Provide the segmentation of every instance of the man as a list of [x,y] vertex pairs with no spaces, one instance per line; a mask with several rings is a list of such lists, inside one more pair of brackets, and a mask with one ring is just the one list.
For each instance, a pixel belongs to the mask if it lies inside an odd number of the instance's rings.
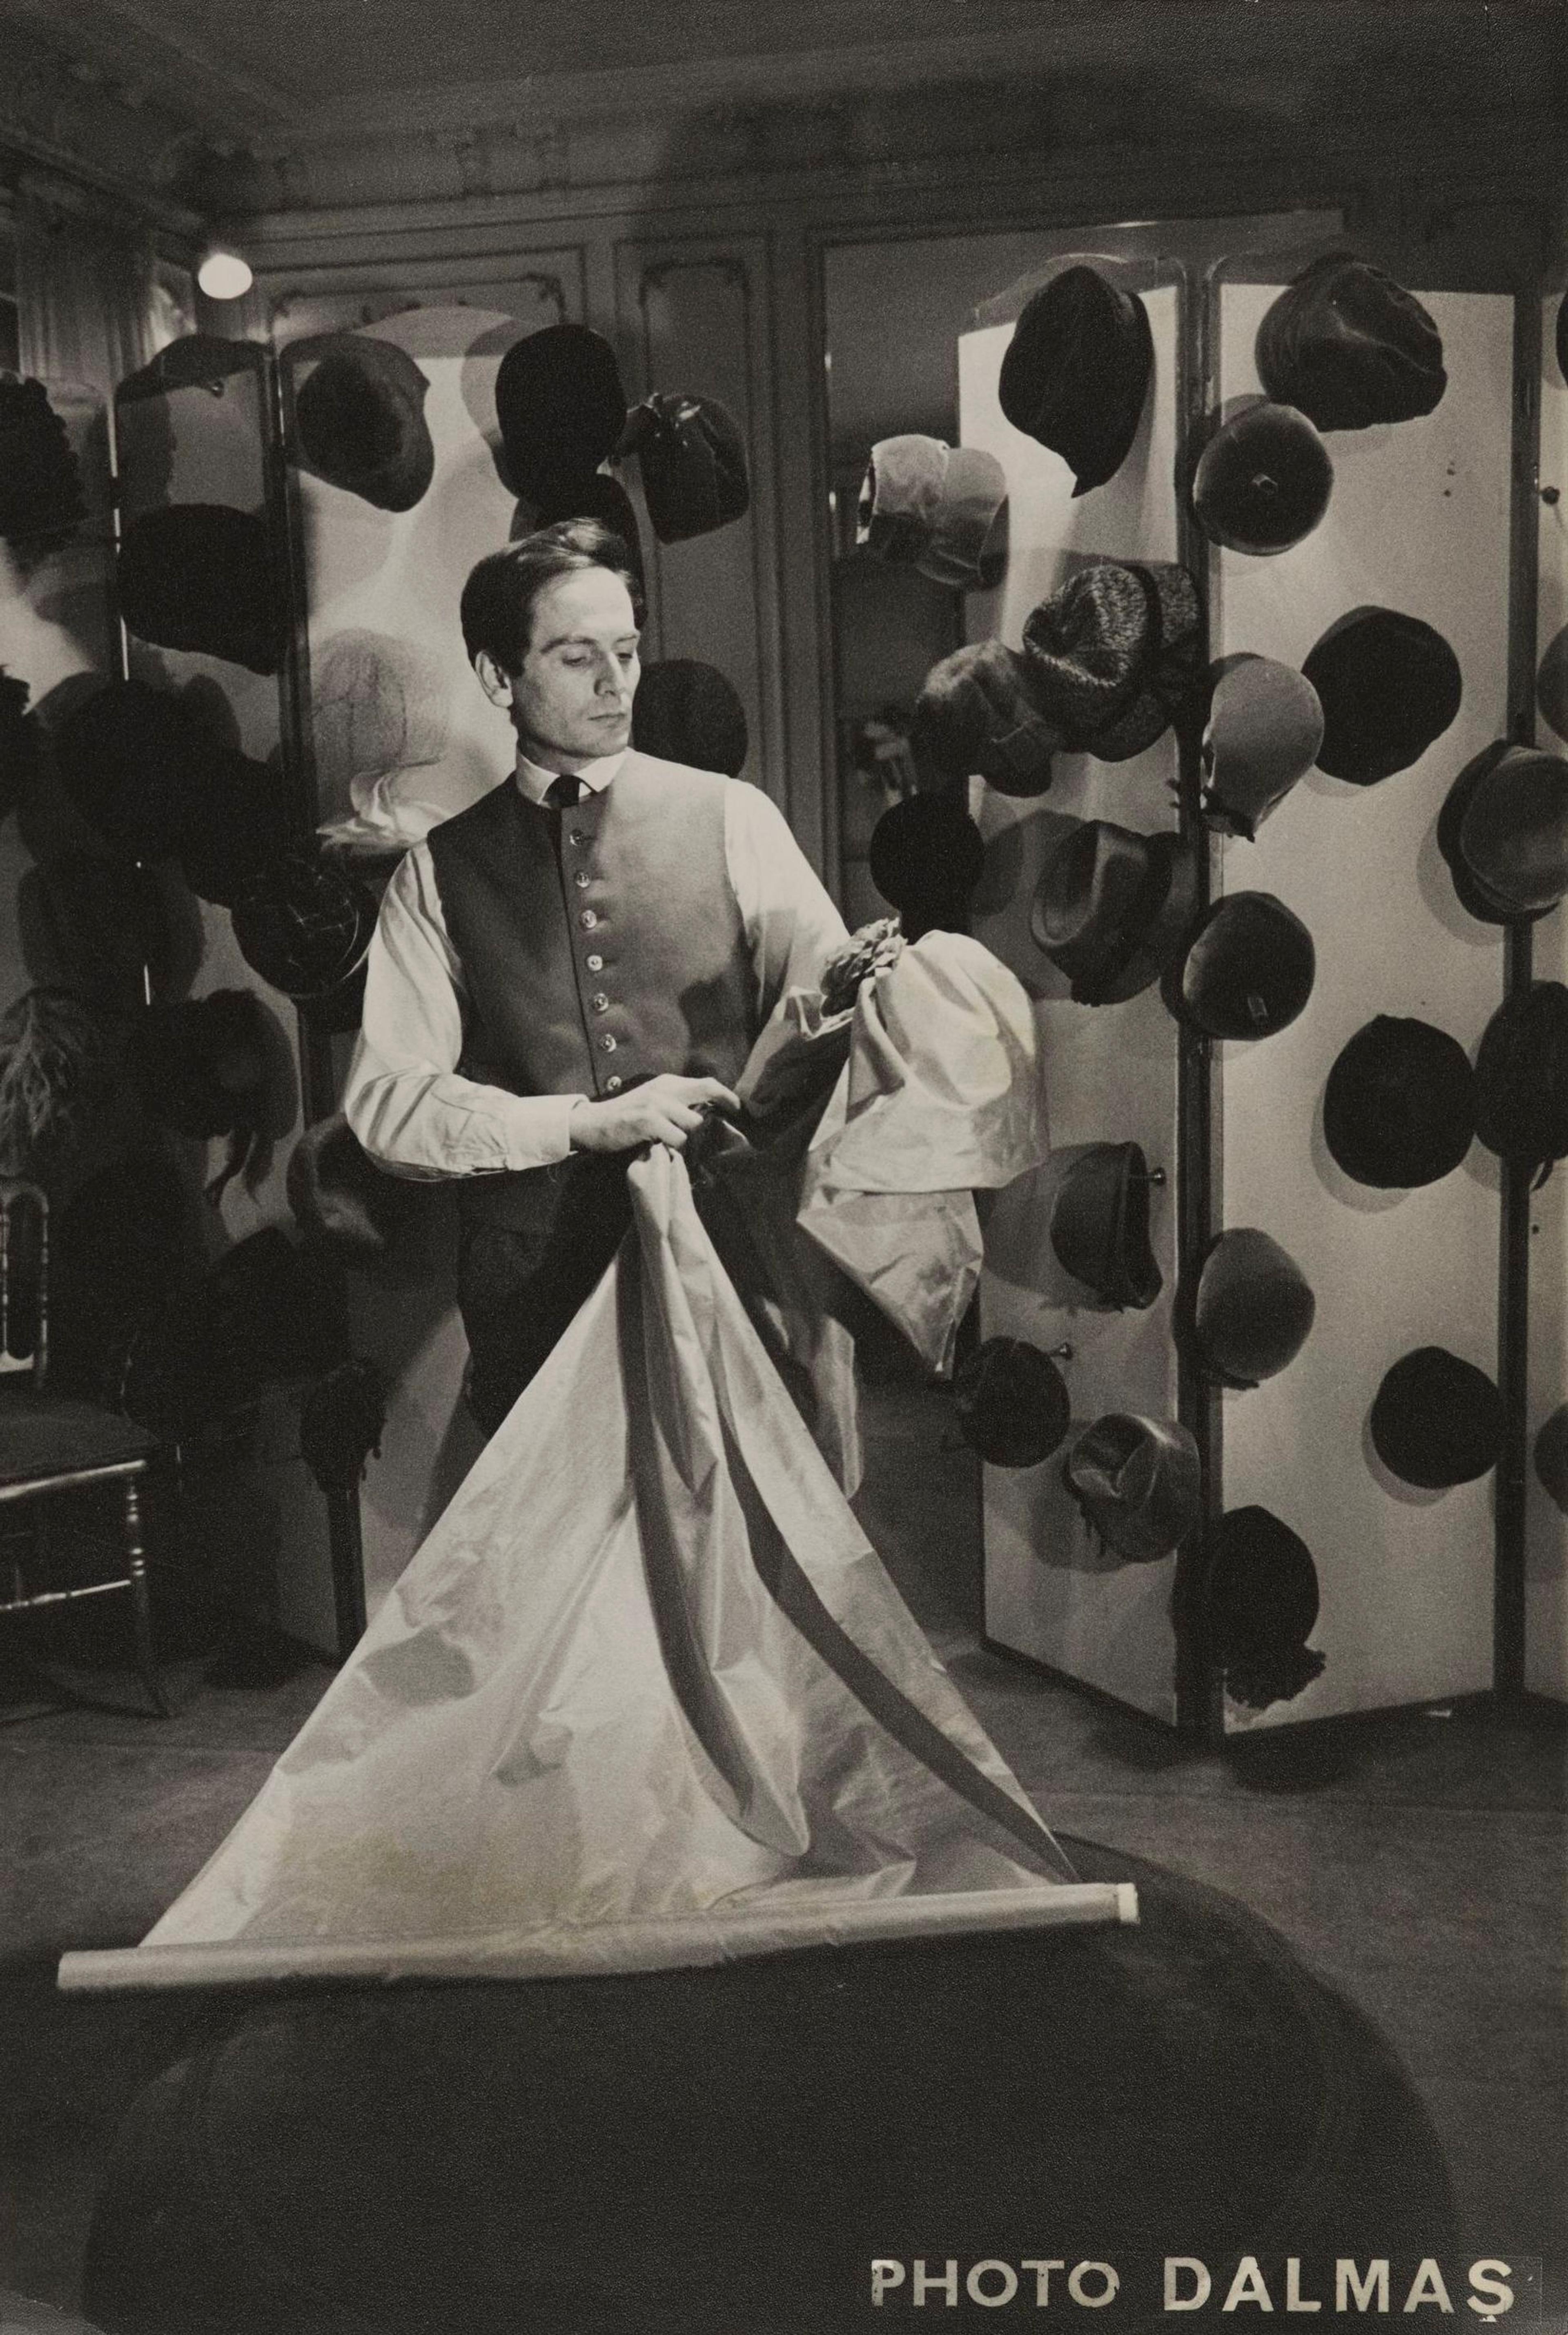
[[348,1119],[366,1150],[394,1172],[460,1178],[460,1303],[470,1347],[469,1400],[485,1431],[493,1432],[601,1275],[630,1220],[624,1168],[634,1150],[654,1140],[682,1149],[708,1110],[738,1108],[733,1084],[759,1030],[787,986],[811,984],[847,938],[843,923],[771,801],[753,786],[641,754],[629,746],[643,606],[624,542],[595,521],[571,520],[548,528],[479,561],[464,587],[460,612],[466,647],[486,696],[509,718],[518,741],[515,775],[408,852],[390,883],[369,959],[363,1023],[344,1099]]

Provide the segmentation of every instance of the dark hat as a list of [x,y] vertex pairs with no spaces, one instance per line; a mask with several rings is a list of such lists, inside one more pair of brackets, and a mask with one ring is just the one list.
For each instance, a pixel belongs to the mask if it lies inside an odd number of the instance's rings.
[[254,1129],[266,1086],[269,1051],[266,1010],[252,992],[220,988],[198,999],[149,1005],[138,1018],[131,1033],[129,1064],[144,1107],[154,1119],[192,1139],[205,1139]]
[[387,1412],[389,1390],[384,1372],[373,1360],[357,1357],[341,1364],[305,1391],[300,1403],[300,1453],[323,1492],[353,1490],[361,1480],[369,1456],[379,1451]]
[[1568,987],[1558,982],[1536,981],[1505,1000],[1490,1019],[1477,1050],[1475,1076],[1476,1132],[1480,1141],[1500,1158],[1538,1172],[1542,1182],[1554,1162],[1568,1155]]
[[1186,570],[1173,564],[1098,560],[1075,571],[1051,597],[1033,609],[1023,628],[1023,647],[1032,699],[1067,751],[1089,751],[1103,760],[1127,760],[1157,741],[1191,685],[1201,631],[1196,589]]
[[129,1415],[160,1434],[183,1435],[278,1381],[319,1377],[346,1360],[344,1332],[331,1282],[315,1258],[291,1242],[279,1226],[268,1226],[226,1250],[194,1284],[178,1291],[131,1334],[123,1361],[120,1401]]
[[745,708],[731,683],[715,666],[699,660],[678,658],[657,661],[643,667],[633,707],[633,744],[638,751],[663,760],[738,777],[750,750]]
[[683,540],[712,531],[745,515],[750,501],[744,441],[734,418],[717,401],[679,393],[654,393],[634,411],[628,428],[639,460],[645,502],[655,535],[662,544]]
[[1495,1465],[1501,1447],[1504,1416],[1498,1389],[1485,1371],[1441,1348],[1428,1345],[1406,1354],[1385,1373],[1371,1408],[1369,1430],[1380,1460],[1400,1480],[1426,1488],[1446,1488],[1479,1478]]
[[1113,1412],[1099,1419],[1074,1442],[1063,1464],[1063,1478],[1088,1521],[1108,1545],[1130,1561],[1153,1562],[1170,1555],[1202,1519],[1201,1465],[1196,1442],[1188,1429],[1176,1422]]
[[1343,1047],[1331,1069],[1324,1092],[1323,1122],[1326,1145],[1339,1167],[1357,1182],[1384,1189],[1411,1188],[1437,1181],[1461,1163],[1476,1133],[1474,1077],[1466,1051],[1451,1035],[1420,1020],[1379,1015],[1362,1026]]
[[365,957],[377,921],[377,902],[366,885],[314,850],[304,848],[282,853],[247,883],[235,898],[231,911],[236,941],[247,964],[272,986],[296,1002],[323,997],[348,980]]
[[1079,264],[1058,274],[1031,296],[1020,315],[1002,362],[998,393],[1003,415],[1014,427],[1062,456],[1075,474],[1075,497],[1105,482],[1119,469],[1136,437],[1153,370],[1153,341],[1147,311],[1137,294],[1120,291],[1095,268]]
[[29,684],[0,667],[0,819],[8,814],[36,773],[39,761],[39,731],[35,715],[28,714]]
[[1350,429],[1406,420],[1430,413],[1441,398],[1447,383],[1440,333],[1421,303],[1380,269],[1348,254],[1331,254],[1312,262],[1273,304],[1259,325],[1254,349],[1259,375],[1270,396],[1300,408],[1321,430]]
[[209,755],[179,817],[176,855],[190,891],[209,903],[231,908],[241,892],[287,845],[289,822],[279,770],[231,749],[217,749]]
[[1038,1465],[1060,1446],[1070,1420],[1070,1397],[1057,1364],[1041,1350],[1026,1340],[998,1336],[984,1341],[953,1374],[953,1390],[961,1429],[966,1440],[989,1465],[1018,1468]]
[[1209,1652],[1233,1700],[1257,1710],[1294,1696],[1323,1671],[1324,1656],[1305,1645],[1320,1613],[1320,1595],[1315,1565],[1304,1542],[1273,1513],[1256,1505],[1232,1510],[1221,1518],[1204,1552],[1202,1593]]
[[1129,999],[1154,981],[1178,950],[1196,912],[1198,872],[1195,853],[1172,831],[1141,834],[1107,820],[1087,820],[1071,828],[1048,858],[1036,886],[1031,915],[1031,935],[1047,957],[1070,977],[1074,1000],[1092,1005]]
[[286,1176],[288,1204],[301,1232],[352,1256],[372,1258],[385,1255],[408,1220],[418,1197],[418,1187],[384,1171],[363,1149],[341,1112],[305,1127],[294,1145]]
[[1551,912],[1568,894],[1568,761],[1553,753],[1498,740],[1466,764],[1451,789],[1438,818],[1437,838],[1462,905],[1479,920],[1496,923],[1534,920]]
[[1110,1308],[1145,1310],[1156,1303],[1164,1284],[1150,1242],[1148,1191],[1152,1180],[1142,1148],[1132,1141],[1086,1146],[1067,1166],[1053,1197],[1050,1225],[1051,1245],[1062,1267]]
[[280,659],[266,522],[261,516],[218,504],[190,502],[151,510],[131,520],[121,543],[117,572],[121,612],[130,631],[157,646],[212,654],[238,664],[261,675],[277,672]]
[[0,376],[0,540],[43,548],[51,547],[49,539],[63,540],[87,513],[78,462],[64,423],[51,404],[44,383],[34,379]]
[[1174,999],[1180,1016],[1209,1037],[1262,1039],[1283,1030],[1302,1012],[1311,994],[1315,973],[1315,950],[1307,926],[1273,894],[1243,890],[1224,896],[1211,906],[1186,950]]
[[1211,667],[1212,696],[1203,743],[1204,780],[1203,816],[1210,827],[1250,838],[1317,759],[1323,735],[1323,711],[1314,687],[1305,675],[1285,664],[1253,654],[1240,654]]
[[1302,669],[1321,700],[1325,729],[1317,765],[1328,774],[1362,786],[1409,768],[1449,726],[1459,710],[1464,687],[1457,658],[1441,634],[1420,619],[1382,607],[1361,606],[1337,619],[1310,652]]
[[1044,792],[1051,782],[1051,755],[1060,742],[1058,732],[1042,718],[1031,694],[1029,661],[996,640],[989,639],[960,647],[930,669],[916,703],[909,737],[916,762],[953,780],[980,774],[1001,793],[1029,798]]
[[535,530],[564,521],[591,519],[604,526],[625,546],[631,568],[640,586],[645,586],[645,561],[639,523],[631,499],[618,480],[605,471],[596,471],[548,486],[532,506]]
[[908,797],[891,806],[879,819],[869,840],[867,868],[876,889],[893,907],[920,913],[934,906],[948,908],[966,906],[983,867],[984,845],[979,829],[961,800],[949,793],[929,792]]
[[1315,1314],[1314,1294],[1296,1262],[1272,1237],[1259,1230],[1243,1227],[1225,1230],[1214,1244],[1205,1262],[1196,1289],[1194,1316],[1196,1341],[1206,1371],[1225,1386],[1249,1390],[1277,1374],[1297,1357],[1311,1331]]
[[518,497],[537,504],[579,488],[615,451],[627,421],[627,402],[614,348],[601,334],[579,324],[567,322],[544,328],[518,339],[504,354],[496,377],[496,408],[510,487]]
[[1534,1439],[1533,1457],[1537,1478],[1555,1506],[1568,1516],[1568,1402],[1564,1402],[1545,1419]]
[[411,354],[393,344],[363,333],[346,333],[323,341],[320,355],[298,390],[294,412],[299,451],[311,469],[325,480],[386,511],[403,512],[418,504],[429,488],[434,471],[434,449],[423,412],[428,385],[425,374]]
[[950,447],[934,437],[906,433],[880,441],[873,447],[857,506],[856,543],[891,565],[911,566],[937,582],[960,589],[990,588],[999,582],[1005,565],[1005,546],[996,539],[1004,533],[1007,501],[1006,477],[995,457],[980,450]]
[[1558,736],[1568,741],[1568,625],[1564,625],[1546,646],[1538,667],[1535,687],[1536,703],[1543,717]]
[[1310,421],[1292,406],[1258,402],[1223,424],[1205,447],[1196,467],[1193,488],[1193,508],[1205,534],[1214,542],[1242,553],[1262,556],[1281,553],[1300,542],[1317,527],[1328,507],[1334,474],[1329,452]]
[[70,799],[100,834],[139,858],[164,858],[176,849],[185,818],[214,743],[184,699],[135,678],[110,683],[67,711],[53,732],[57,769]]

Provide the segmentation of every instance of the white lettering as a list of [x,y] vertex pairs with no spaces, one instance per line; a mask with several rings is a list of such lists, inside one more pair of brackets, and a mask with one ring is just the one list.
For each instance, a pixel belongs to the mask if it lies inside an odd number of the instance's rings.
[[874,2305],[880,2306],[887,2291],[903,2284],[905,2277],[905,2266],[900,2261],[879,2259],[872,2261],[871,2269],[871,2299]]
[[915,2261],[912,2301],[915,2307],[924,2307],[928,2291],[934,2289],[942,2291],[948,2306],[955,2306],[957,2301],[957,2263],[955,2259],[947,2259],[941,2275],[928,2273],[925,2261],[922,2258]]
[[1253,2302],[1264,2311],[1272,2311],[1273,2307],[1256,2257],[1250,2255],[1243,2256],[1221,2309],[1226,2312],[1234,2311],[1242,2301]]
[[1286,2312],[1315,2312],[1322,2308],[1321,2301],[1302,2297],[1299,2284],[1301,2264],[1300,2258],[1292,2257],[1287,2259]]
[[1046,2307],[1049,2303],[1050,2272],[1065,2268],[1064,2261],[1058,2260],[1026,2260],[1019,2265],[1023,2271],[1035,2272],[1036,2282],[1036,2307]]
[[[1098,2308],[1109,2303],[1118,2291],[1119,2276],[1110,2264],[1096,2262],[1084,2262],[1077,2264],[1070,2274],[1068,2282],[1070,2293],[1074,2301],[1084,2307]],[[1098,2293],[1089,2293],[1084,2291],[1082,2281],[1089,2273],[1098,2273],[1103,2283],[1103,2291]]]
[[1432,2258],[1423,2258],[1403,2306],[1404,2312],[1411,2312],[1422,2303],[1434,2301],[1445,2313],[1452,2313],[1453,2306],[1437,2262]]
[[[1210,2273],[1201,2260],[1188,2257],[1166,2257],[1165,2261],[1164,2306],[1166,2312],[1199,2309],[1209,2298],[1212,2289]],[[1189,2295],[1183,2296],[1179,2291],[1179,2272],[1190,2271],[1194,2275],[1194,2291]]]
[[[1013,2301],[1018,2290],[1018,2275],[1008,2263],[997,2260],[986,2260],[973,2265],[968,2272],[965,2282],[966,2292],[972,2301],[984,2307],[1000,2307]],[[999,2274],[1004,2282],[1002,2292],[985,2292],[982,2289],[979,2282],[986,2274]]]
[[1467,2298],[1470,2310],[1489,2319],[1511,2310],[1515,2299],[1513,2290],[1506,2282],[1513,2275],[1510,2265],[1499,2260],[1485,2259],[1471,2264],[1468,2273],[1469,2282],[1477,2291]]
[[1389,2306],[1389,2264],[1386,2259],[1375,2259],[1369,2264],[1364,2281],[1352,2259],[1340,2258],[1335,2266],[1335,2310],[1342,2314],[1349,2307],[1349,2297],[1353,2294],[1357,2308],[1365,2312],[1376,2292],[1376,2311],[1386,2312]]

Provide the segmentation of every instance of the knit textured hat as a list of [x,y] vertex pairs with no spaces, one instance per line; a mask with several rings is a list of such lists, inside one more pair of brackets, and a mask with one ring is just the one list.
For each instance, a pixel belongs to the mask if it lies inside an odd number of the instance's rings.
[[1120,291],[1099,271],[1082,263],[1061,271],[1032,295],[1021,314],[1002,362],[998,394],[1003,414],[1013,426],[1062,456],[1075,474],[1075,498],[1105,482],[1120,468],[1137,435],[1153,371],[1153,341],[1147,311],[1137,294]]
[[1436,408],[1447,385],[1440,334],[1422,303],[1381,270],[1350,255],[1331,253],[1312,263],[1272,305],[1258,327],[1255,353],[1259,375],[1270,397],[1300,409],[1321,430],[1355,429],[1423,416]]
[[1186,570],[1173,564],[1099,560],[1075,571],[1056,593],[1032,611],[1022,631],[1031,695],[1045,720],[1059,732],[1061,749],[1116,761],[1139,753],[1161,737],[1193,683],[1201,628],[1197,591]]
[[931,668],[917,701],[909,734],[916,764],[953,780],[979,774],[1001,793],[1027,799],[1049,789],[1059,733],[1041,715],[1032,695],[1031,662],[996,639],[963,644]]

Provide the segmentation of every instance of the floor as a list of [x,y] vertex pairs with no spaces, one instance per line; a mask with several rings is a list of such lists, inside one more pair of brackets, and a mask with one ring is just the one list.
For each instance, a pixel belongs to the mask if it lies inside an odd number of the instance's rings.
[[[1544,1707],[1465,1707],[1277,1733],[1211,1753],[983,1648],[979,1631],[978,1483],[939,1400],[891,1387],[871,1395],[866,1521],[912,1606],[993,1739],[1057,1830],[1142,1855],[1233,1894],[1279,1927],[1310,1965],[1367,2010],[1400,2053],[1435,2120],[1449,2156],[1466,2243],[1481,2253],[1543,2256],[1548,2262],[1549,2327],[1568,2328],[1568,2199],[1564,2191],[1564,1716]],[[64,2000],[53,1991],[53,1966],[63,1947],[135,1943],[224,1836],[331,1679],[323,1662],[173,1623],[165,1639],[178,1716],[161,1724],[138,1713],[134,1678],[113,1666],[113,1617],[101,1608],[103,1663],[72,1674],[77,1700],[52,1705],[33,1672],[0,1670],[0,1836],[8,1843],[0,1941],[0,2289],[71,2308],[102,2154],[128,2101],[218,2013],[198,1999]]]

